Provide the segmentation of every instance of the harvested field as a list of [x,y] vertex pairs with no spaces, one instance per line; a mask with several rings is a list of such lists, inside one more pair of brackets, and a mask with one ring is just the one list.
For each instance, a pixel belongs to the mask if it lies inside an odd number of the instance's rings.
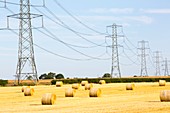
[[[65,89],[70,88],[73,86],[71,85],[63,85],[63,87],[56,87],[55,85],[37,86],[31,86],[33,87],[35,91],[33,96],[24,96],[24,93],[20,91],[22,87],[0,87],[1,92],[0,93],[0,113],[34,113],[32,112],[41,113],[55,113],[53,112],[62,113],[117,113],[161,113],[170,112],[170,102],[160,102],[160,91],[163,90],[169,90],[170,88],[170,83],[168,82],[167,81],[166,86],[159,86],[159,83],[135,83],[135,89],[133,90],[126,90],[126,84],[128,83],[116,83],[100,85],[98,84],[94,84],[93,87],[101,89],[102,93],[101,97],[89,97],[89,90],[85,90],[83,85],[77,90],[76,91],[75,95],[73,98],[65,97]],[[41,102],[42,95],[45,93],[52,93],[56,94],[57,97],[56,101],[54,105],[42,105]]]

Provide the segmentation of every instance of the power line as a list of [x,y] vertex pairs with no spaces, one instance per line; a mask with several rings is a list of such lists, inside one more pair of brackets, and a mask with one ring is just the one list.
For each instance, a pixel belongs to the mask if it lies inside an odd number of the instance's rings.
[[[108,60],[111,58],[107,58],[103,59],[105,58],[101,59],[103,58],[98,58],[104,55],[106,53],[103,53],[100,55],[96,57],[93,57],[85,54],[69,46],[72,46],[82,48],[87,48],[89,47],[78,46],[71,44],[66,43],[63,41],[62,41],[58,38],[51,32],[47,29],[45,28],[44,28],[46,32],[48,32],[50,35],[47,34],[38,29],[37,30],[47,36],[53,39],[62,43],[71,49],[81,54],[82,55],[87,56],[85,57],[89,57],[92,59],[84,59],[87,60],[97,59],[100,60]],[[54,55],[57,55],[61,57],[73,60],[84,60],[82,59],[77,59],[65,57],[61,55],[57,54]],[[13,11],[7,8],[11,13],[15,13]],[[49,51],[45,49],[42,50],[44,50],[50,52],[48,53],[53,53],[54,54],[54,53]],[[37,46],[42,49],[43,48],[37,45],[35,46]],[[92,46],[95,47],[97,46]],[[12,30],[11,28],[10,30]]]
[[[3,0],[0,0],[0,2],[5,4],[5,6],[6,8],[6,4],[15,5],[20,6],[22,4],[13,2],[7,2],[7,0],[1,1]],[[31,7],[43,7],[45,4],[45,0],[42,0],[42,5],[34,5],[30,4]]]
[[95,32],[101,35],[108,35],[106,33],[102,33],[94,29],[93,29],[81,21],[76,17],[74,16],[65,8],[56,0],[54,0],[55,3],[69,15],[75,20],[82,25],[87,28],[93,31],[94,32]]
[[[34,7],[36,11],[37,10],[39,12],[44,15],[42,15],[49,19],[49,20],[53,21],[56,24],[61,26],[71,31],[72,32],[77,35],[79,37],[87,41],[88,42],[92,44],[97,46],[105,47],[105,46],[103,46],[103,43],[102,44],[97,44],[97,43],[95,43],[87,39],[87,38],[84,37],[66,25],[67,25],[57,17],[56,17],[56,15],[54,15],[46,6],[45,8],[50,14],[54,16],[57,20],[59,20],[62,24],[61,24],[52,19],[53,19],[48,16],[37,8],[38,8]],[[62,25],[63,24],[63,25]]]
[[[40,49],[48,53],[58,57],[70,60],[79,61],[84,61],[95,60],[93,59],[89,59],[91,58],[85,59],[73,58],[64,56],[51,51],[44,48],[40,46],[35,43],[32,44],[34,45]],[[19,34],[12,29],[8,28],[8,30],[9,30],[15,34],[15,35],[19,36]],[[28,41],[27,38],[26,41]]]
[[[101,55],[97,56],[97,57],[89,56],[90,55],[85,54],[75,49],[66,43],[57,38],[54,34],[48,30],[48,29],[44,28],[46,32],[48,32],[50,35],[45,34],[45,33],[39,30],[38,31],[40,31],[42,33],[51,38],[54,39],[64,44],[66,46],[69,48],[75,51],[78,53],[87,57],[94,59],[98,59],[98,60],[107,60],[111,58],[106,58],[106,59],[99,58]],[[50,35],[52,35],[50,36]],[[103,55],[103,54],[102,55]]]

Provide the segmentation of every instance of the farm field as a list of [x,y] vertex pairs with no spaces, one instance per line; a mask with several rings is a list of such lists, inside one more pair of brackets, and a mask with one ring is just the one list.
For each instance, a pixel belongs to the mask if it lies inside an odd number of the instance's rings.
[[[134,90],[126,90],[126,84],[128,83],[113,83],[101,85],[98,84],[94,84],[93,86],[102,90],[102,93],[101,97],[89,97],[89,91],[84,89],[82,85],[80,89],[76,90],[75,97],[65,97],[65,89],[69,88],[73,85],[64,85],[61,87],[57,87],[54,85],[46,85],[32,86],[30,87],[34,88],[35,92],[33,96],[24,96],[24,93],[21,92],[21,86],[17,87],[0,87],[0,113],[34,113],[32,112],[39,113],[55,113],[53,112],[60,113],[165,113],[169,113],[170,111],[170,102],[160,102],[160,91],[163,90],[170,90],[170,85],[169,81],[165,86],[159,86],[159,84],[155,82],[156,83],[135,83],[135,87]],[[41,101],[42,95],[45,93],[52,93],[56,94],[57,98],[55,104],[53,105],[41,105]]]

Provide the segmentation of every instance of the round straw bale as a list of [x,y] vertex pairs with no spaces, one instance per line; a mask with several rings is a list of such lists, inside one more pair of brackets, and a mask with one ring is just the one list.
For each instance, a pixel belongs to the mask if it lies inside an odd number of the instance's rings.
[[61,81],[57,81],[56,83],[56,87],[60,87],[63,86],[63,82]]
[[166,80],[159,80],[159,86],[165,86],[166,84]]
[[24,96],[32,96],[34,93],[34,89],[32,88],[25,88],[24,91]]
[[41,101],[42,105],[53,105],[55,103],[56,99],[56,95],[51,93],[46,93],[42,95],[42,97]]
[[130,83],[126,85],[126,90],[133,90],[135,86],[134,84],[130,84]]
[[75,89],[79,89],[80,88],[80,84],[76,83],[77,84],[72,84],[72,88]]
[[101,89],[97,88],[91,88],[89,92],[89,96],[92,97],[99,97],[101,94]]
[[23,86],[21,90],[23,91],[21,92],[24,92],[25,88],[30,88],[30,86]]
[[81,85],[84,86],[89,83],[88,82],[88,81],[83,81],[82,80]]
[[105,84],[106,83],[105,80],[101,80],[100,79],[99,84]]
[[162,90],[160,93],[160,100],[161,102],[166,101],[164,102],[169,101],[170,101],[170,90]]
[[69,88],[67,89],[66,89],[65,93],[65,97],[74,97],[75,91],[75,89]]
[[93,84],[86,84],[85,86],[85,90],[90,90],[93,86]]

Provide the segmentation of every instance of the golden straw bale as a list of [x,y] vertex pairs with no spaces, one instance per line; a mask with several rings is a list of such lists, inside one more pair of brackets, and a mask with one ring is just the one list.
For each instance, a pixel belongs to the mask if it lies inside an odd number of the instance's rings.
[[79,89],[80,88],[80,84],[76,83],[74,84],[72,84],[72,88],[75,89]]
[[55,103],[56,99],[56,95],[51,93],[46,93],[42,95],[42,97],[41,101],[42,105],[53,105]]
[[61,81],[57,81],[56,83],[56,87],[62,87],[63,86],[63,82]]
[[85,86],[85,90],[90,90],[93,86],[93,84],[86,84]]
[[92,97],[99,97],[101,94],[101,89],[99,88],[91,88],[89,92],[89,96]]
[[75,93],[75,89],[69,88],[67,89],[66,89],[65,93],[65,97],[74,97]]
[[30,86],[23,86],[21,90],[23,91],[21,92],[24,92],[25,88],[30,88]]
[[100,79],[99,84],[105,84],[106,83],[105,80],[101,80]]
[[132,84],[130,83],[126,85],[126,90],[133,90],[135,86],[132,82]]
[[32,88],[25,88],[24,92],[24,96],[32,96],[34,93],[34,89]]
[[160,100],[161,102],[166,101],[164,102],[169,101],[170,101],[170,90],[162,90],[160,93]]
[[82,80],[81,85],[84,86],[89,83],[88,82],[88,81],[83,81]]
[[159,86],[165,86],[166,84],[166,80],[159,80]]

